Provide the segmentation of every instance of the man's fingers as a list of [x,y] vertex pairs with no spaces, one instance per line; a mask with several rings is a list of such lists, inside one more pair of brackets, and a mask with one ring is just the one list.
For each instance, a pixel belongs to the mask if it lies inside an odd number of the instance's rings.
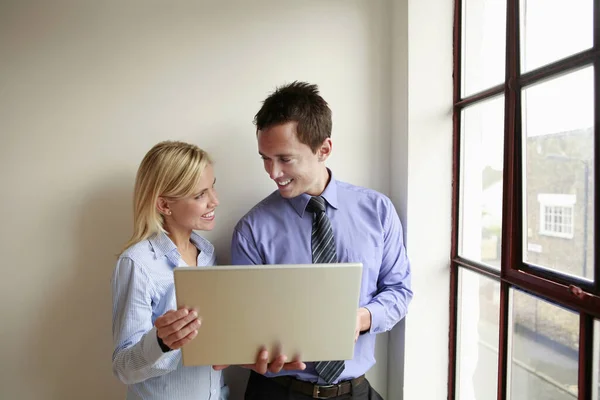
[[169,325],[178,320],[185,317],[189,314],[189,310],[186,308],[182,308],[178,310],[171,310],[167,312],[161,316],[156,319],[154,325],[159,329]]
[[286,370],[304,370],[306,367],[305,363],[304,363],[300,361],[291,361],[293,362],[286,363],[283,365],[283,369]]
[[269,366],[268,370],[273,373],[277,373],[280,372],[288,358],[284,355],[279,355]]
[[[267,373],[268,363],[268,351],[262,347],[257,354],[256,360],[254,364],[241,364],[237,366],[253,370],[258,373],[263,374]],[[216,370],[221,370],[226,368],[230,365],[216,365],[212,368]]]
[[[294,357],[293,361],[287,362],[287,356],[283,355],[279,355],[269,365],[268,360],[269,358],[267,350],[261,349],[257,356],[255,364],[246,364],[238,365],[241,367],[251,369],[256,372],[264,375],[267,371],[274,373],[280,372],[282,370],[302,370],[306,369],[306,364],[300,360],[299,356]],[[227,365],[218,365],[212,367],[216,370],[221,370],[229,366]]]
[[305,363],[301,361],[301,358],[300,354],[296,354],[292,360],[292,361],[286,363],[283,367],[284,370],[303,370],[307,367]]
[[193,330],[187,335],[183,338],[171,344],[167,344],[170,348],[174,350],[178,349],[182,347],[193,339],[197,336],[198,332],[197,330]]
[[254,371],[260,374],[264,374],[267,372],[268,364],[268,353],[265,349],[261,349],[258,354],[257,356],[256,363],[253,367],[251,367]]

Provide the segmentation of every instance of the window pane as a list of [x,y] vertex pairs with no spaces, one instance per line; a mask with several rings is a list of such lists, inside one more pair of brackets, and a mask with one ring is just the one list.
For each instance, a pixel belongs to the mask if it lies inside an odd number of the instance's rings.
[[593,43],[593,0],[570,0],[566,2],[562,0],[521,0],[521,53],[522,70],[526,72],[561,59],[592,47]]
[[579,315],[522,292],[511,289],[512,299],[511,346],[510,369],[510,400],[570,400],[577,399],[578,387]]
[[459,230],[459,254],[472,260],[485,263],[495,268],[500,268],[502,214],[504,123],[504,97],[502,96],[466,108],[462,113],[461,163],[460,223]]
[[459,297],[457,343],[457,364],[456,396],[458,400],[485,399],[495,399],[497,391],[497,378],[499,331],[499,318],[500,284],[495,281],[460,267],[459,284]]
[[524,204],[524,261],[575,276],[593,280],[594,234],[594,125],[593,118],[594,90],[593,67],[589,67],[528,88],[523,91],[523,111],[524,121],[523,130],[525,151]]
[[463,0],[462,41],[463,48],[462,55],[462,66],[463,97],[502,83],[505,77],[505,47],[506,25],[506,0]]

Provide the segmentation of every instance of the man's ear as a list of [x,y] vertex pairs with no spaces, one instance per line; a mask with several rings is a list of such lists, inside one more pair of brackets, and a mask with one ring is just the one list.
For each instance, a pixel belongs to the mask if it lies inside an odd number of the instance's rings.
[[327,160],[327,159],[330,155],[332,151],[332,142],[331,138],[326,138],[323,142],[320,147],[317,151],[319,160],[319,162],[323,162]]
[[156,205],[157,209],[161,214],[166,215],[171,215],[171,211],[169,207],[168,201],[164,198],[162,197],[158,197]]

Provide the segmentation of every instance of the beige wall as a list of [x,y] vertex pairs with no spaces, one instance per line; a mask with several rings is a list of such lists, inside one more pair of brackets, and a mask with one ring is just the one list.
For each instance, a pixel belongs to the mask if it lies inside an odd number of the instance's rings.
[[413,269],[412,287],[415,294],[407,318],[395,327],[389,335],[388,398],[394,400],[433,399],[447,399],[449,295],[449,266],[451,227],[452,131],[452,46],[453,2],[444,0],[393,0],[393,71],[391,170],[391,198],[398,209],[406,231],[407,250]]
[[[339,178],[389,193],[390,188],[391,98],[391,2],[382,0],[169,2],[151,1],[54,2],[49,1],[0,1],[0,176],[3,211],[0,250],[3,257],[0,310],[0,397],[20,399],[122,398],[123,386],[111,375],[111,304],[109,281],[117,252],[131,232],[131,194],[135,171],[144,153],[156,142],[166,139],[190,140],[213,154],[221,199],[216,230],[206,235],[216,245],[221,262],[228,262],[228,245],[233,224],[253,204],[274,189],[259,161],[251,121],[262,100],[276,85],[298,79],[318,83],[334,111],[334,153],[329,164]],[[387,388],[386,335],[379,342],[377,365],[369,376],[385,395]],[[244,386],[238,374],[233,386]],[[401,82],[394,88],[406,91]]]

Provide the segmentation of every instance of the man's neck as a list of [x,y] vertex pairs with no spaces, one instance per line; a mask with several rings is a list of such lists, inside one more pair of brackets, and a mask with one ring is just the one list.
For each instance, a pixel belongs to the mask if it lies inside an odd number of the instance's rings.
[[328,185],[331,179],[331,176],[328,169],[324,166],[323,169],[320,174],[320,178],[317,185],[315,189],[306,193],[312,196],[320,196],[324,192]]

